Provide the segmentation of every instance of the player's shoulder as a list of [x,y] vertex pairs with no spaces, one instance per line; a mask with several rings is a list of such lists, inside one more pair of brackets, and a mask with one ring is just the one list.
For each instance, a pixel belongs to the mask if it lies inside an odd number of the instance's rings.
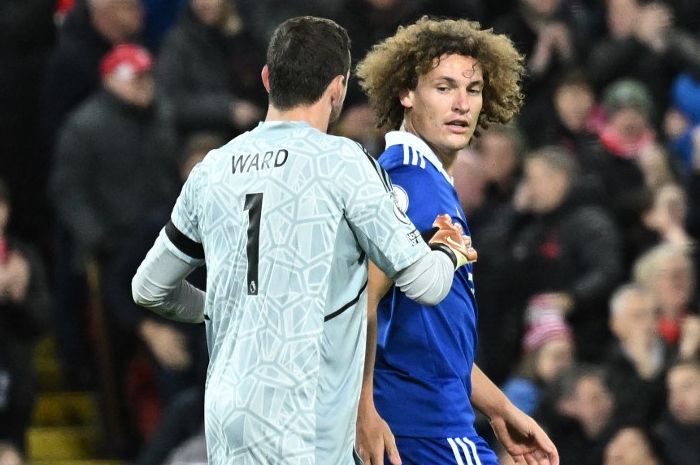
[[379,158],[379,162],[384,169],[390,172],[399,168],[411,169],[412,167],[421,170],[425,170],[430,163],[423,147],[424,143],[416,144],[415,140],[417,137],[402,131],[395,131],[387,134],[387,147],[385,151]]
[[329,134],[328,136],[334,145],[340,150],[340,154],[343,156],[354,158],[358,160],[363,160],[368,159],[375,160],[367,150],[361,143],[347,137]]
[[329,137],[333,137],[335,142],[337,145],[334,151],[334,156],[339,156],[346,162],[370,166],[377,171],[381,170],[380,166],[376,158],[372,156],[364,146],[360,142],[341,136],[329,135]]

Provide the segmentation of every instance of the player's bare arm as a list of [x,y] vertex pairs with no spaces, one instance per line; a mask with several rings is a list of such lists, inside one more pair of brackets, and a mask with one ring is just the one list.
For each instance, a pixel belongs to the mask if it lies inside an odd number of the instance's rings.
[[379,415],[374,404],[373,391],[374,378],[373,376],[376,352],[377,328],[377,307],[379,302],[391,287],[392,281],[373,263],[369,261],[368,278],[367,335],[364,371],[358,413],[356,444],[357,450],[365,465],[383,465],[385,451],[392,465],[399,465],[401,461],[394,437],[387,423]]
[[559,456],[556,448],[542,428],[530,417],[513,405],[498,387],[480,370],[478,366],[474,365],[471,372],[472,391],[471,400],[473,405],[485,415],[487,416],[497,438],[516,464],[537,465],[559,465]]

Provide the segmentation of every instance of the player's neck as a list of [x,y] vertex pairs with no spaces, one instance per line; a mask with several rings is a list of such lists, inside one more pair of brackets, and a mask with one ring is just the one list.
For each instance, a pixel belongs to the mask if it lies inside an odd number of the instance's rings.
[[421,135],[413,126],[409,119],[404,119],[402,124],[400,130],[413,134],[422,140],[433,152],[441,163],[444,170],[452,177],[452,167],[456,158],[458,151],[449,151],[441,150],[432,144]]
[[325,108],[321,101],[314,104],[306,106],[298,106],[288,110],[280,110],[269,104],[265,121],[302,121],[324,133],[328,130],[330,115],[330,110]]

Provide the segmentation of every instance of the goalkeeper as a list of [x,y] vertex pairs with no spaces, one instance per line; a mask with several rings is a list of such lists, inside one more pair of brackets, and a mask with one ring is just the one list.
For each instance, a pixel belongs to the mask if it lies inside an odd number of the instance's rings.
[[[497,437],[515,463],[558,465],[557,449],[536,422],[515,407],[474,363],[477,341],[476,326],[477,316],[472,262],[477,258],[468,236],[457,248],[458,269],[447,297],[436,306],[421,305],[393,286],[378,268],[370,265],[367,352],[358,420],[357,448],[366,465],[384,464],[385,452],[391,464],[416,465],[497,465],[496,455],[474,429],[474,406],[488,417]],[[470,232],[450,174],[459,151],[466,147],[477,129],[491,122],[505,123],[515,115],[523,99],[518,85],[523,71],[521,58],[508,38],[480,29],[477,23],[450,20],[436,21],[423,18],[413,25],[399,29],[395,35],[374,47],[356,71],[381,124],[395,130],[386,135],[386,150],[378,161],[391,177],[396,204],[421,231],[431,231],[431,227],[439,227],[434,239],[445,243]],[[433,219],[446,211],[450,216]]]

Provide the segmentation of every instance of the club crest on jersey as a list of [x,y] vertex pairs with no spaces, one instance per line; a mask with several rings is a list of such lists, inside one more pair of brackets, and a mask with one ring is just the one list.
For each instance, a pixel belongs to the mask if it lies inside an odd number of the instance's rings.
[[409,199],[407,194],[405,190],[399,186],[394,185],[391,194],[392,198],[394,202],[394,212],[396,217],[401,221],[406,224],[412,223],[406,214],[409,204]]

